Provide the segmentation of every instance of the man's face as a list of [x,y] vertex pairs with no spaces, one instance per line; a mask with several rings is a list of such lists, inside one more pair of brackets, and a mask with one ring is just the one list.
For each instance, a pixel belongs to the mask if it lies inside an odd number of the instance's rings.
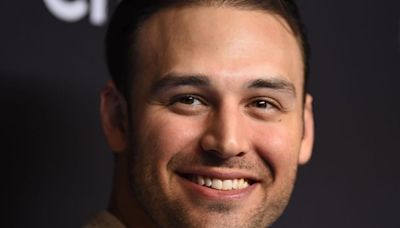
[[150,216],[160,225],[174,227],[260,227],[270,225],[281,213],[287,203],[293,187],[298,163],[305,163],[310,157],[312,140],[311,105],[311,100],[308,96],[303,109],[303,64],[298,43],[286,24],[280,17],[261,11],[240,10],[228,7],[192,7],[165,10],[154,15],[144,24],[138,35],[136,58],[138,62],[132,87],[133,92],[131,106],[130,139],[130,180],[137,199]]

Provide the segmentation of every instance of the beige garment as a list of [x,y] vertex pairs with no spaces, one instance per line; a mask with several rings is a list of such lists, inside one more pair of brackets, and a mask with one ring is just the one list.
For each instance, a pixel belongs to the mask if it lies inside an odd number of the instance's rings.
[[99,213],[94,217],[85,225],[84,224],[83,228],[126,228],[122,223],[122,222],[118,220],[115,216],[110,213],[106,211],[103,211]]

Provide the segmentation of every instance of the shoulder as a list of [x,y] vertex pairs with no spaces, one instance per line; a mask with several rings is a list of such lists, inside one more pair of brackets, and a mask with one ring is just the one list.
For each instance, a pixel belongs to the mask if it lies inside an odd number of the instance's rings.
[[122,222],[118,220],[115,216],[110,213],[106,211],[102,211],[92,218],[89,222],[85,224],[82,228],[126,228],[122,223]]

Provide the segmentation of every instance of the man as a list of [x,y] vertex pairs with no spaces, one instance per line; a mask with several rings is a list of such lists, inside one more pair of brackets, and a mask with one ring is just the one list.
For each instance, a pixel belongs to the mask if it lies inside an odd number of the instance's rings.
[[108,211],[101,214],[87,227],[268,227],[277,219],[287,205],[295,180],[298,165],[305,164],[311,156],[313,137],[312,98],[305,90],[307,67],[307,53],[306,42],[293,1],[273,0],[180,0],[158,1],[123,1],[114,15],[107,36],[107,57],[112,79],[101,93],[101,109],[102,123],[109,146],[115,154],[115,170],[113,190]]

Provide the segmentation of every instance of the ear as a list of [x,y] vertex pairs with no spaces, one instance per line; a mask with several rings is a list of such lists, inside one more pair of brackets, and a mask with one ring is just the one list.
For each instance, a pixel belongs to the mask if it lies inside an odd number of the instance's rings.
[[314,141],[314,122],[312,106],[312,96],[309,94],[307,94],[305,100],[304,108],[303,112],[303,120],[304,124],[303,135],[298,161],[300,165],[306,164],[310,159],[312,154],[312,150]]
[[125,98],[120,94],[112,80],[109,80],[106,85],[101,92],[100,111],[101,119],[101,123],[109,146],[113,152],[118,153],[125,152],[128,146],[127,141],[127,128],[128,124],[127,111],[127,104]]

